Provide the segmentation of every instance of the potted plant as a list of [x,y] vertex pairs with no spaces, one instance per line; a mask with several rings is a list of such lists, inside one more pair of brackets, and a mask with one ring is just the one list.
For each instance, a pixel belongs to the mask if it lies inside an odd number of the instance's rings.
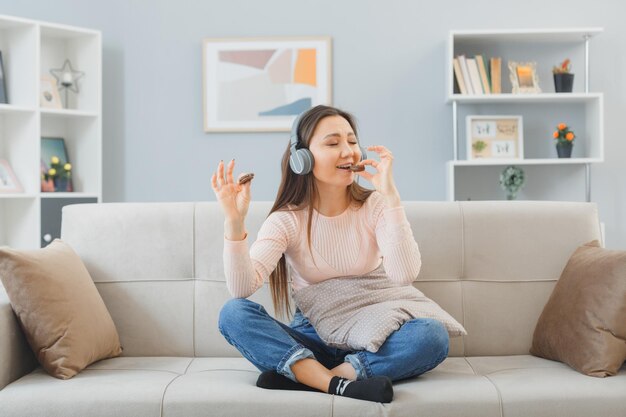
[[553,66],[553,73],[555,85],[555,91],[558,93],[568,92],[571,93],[573,89],[573,85],[574,75],[570,72],[571,68],[571,63],[570,59],[566,59],[558,66]]
[[47,172],[42,172],[42,192],[69,192],[73,191],[71,179],[71,173],[72,167],[70,163],[61,164],[60,159],[56,156],[52,156],[50,167]]
[[553,137],[556,141],[557,154],[559,158],[570,158],[573,146],[573,142],[575,138],[574,132],[570,130],[568,126],[564,123],[560,123],[557,127],[557,130],[553,132]]
[[500,175],[500,184],[502,188],[506,191],[506,196],[507,200],[515,200],[517,196],[518,191],[524,186],[525,179],[525,175],[523,170],[516,166],[509,166],[504,169]]

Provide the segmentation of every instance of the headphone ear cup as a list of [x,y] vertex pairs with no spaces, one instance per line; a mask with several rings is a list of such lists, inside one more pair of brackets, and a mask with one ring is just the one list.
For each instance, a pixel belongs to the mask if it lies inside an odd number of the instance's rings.
[[306,148],[298,149],[291,154],[289,161],[290,167],[295,174],[301,175],[305,175],[311,172],[313,167],[314,161],[312,153]]
[[361,153],[361,157],[360,161],[367,159],[367,155],[366,148],[359,145],[359,146]]

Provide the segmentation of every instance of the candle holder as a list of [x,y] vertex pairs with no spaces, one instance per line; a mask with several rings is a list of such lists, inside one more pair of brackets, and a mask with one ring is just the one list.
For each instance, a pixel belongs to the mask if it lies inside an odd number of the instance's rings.
[[56,78],[59,91],[64,91],[65,100],[64,107],[69,108],[68,97],[68,90],[69,90],[77,94],[80,92],[77,81],[85,75],[84,72],[73,69],[72,65],[69,59],[66,59],[62,67],[57,69],[51,69],[50,73]]

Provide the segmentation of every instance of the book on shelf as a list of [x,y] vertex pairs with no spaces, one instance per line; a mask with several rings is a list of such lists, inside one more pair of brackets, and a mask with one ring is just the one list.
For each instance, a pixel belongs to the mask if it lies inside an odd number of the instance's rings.
[[468,92],[467,87],[466,87],[461,68],[458,58],[454,58],[453,62],[454,76],[455,80],[458,85],[459,90],[461,94],[468,94]]
[[479,95],[483,95],[484,93],[481,81],[477,63],[475,58],[467,58],[466,60],[470,78],[473,90],[474,90],[474,94]]
[[494,57],[490,59],[491,75],[491,88],[492,94],[501,94],[501,57]]
[[458,58],[459,64],[461,68],[462,76],[464,80],[468,94],[474,94],[474,89],[473,89],[468,69],[466,61],[466,57],[463,55],[459,55]]
[[475,55],[475,59],[478,69],[483,90],[485,94],[491,94],[491,91],[485,64],[484,59],[482,55]]

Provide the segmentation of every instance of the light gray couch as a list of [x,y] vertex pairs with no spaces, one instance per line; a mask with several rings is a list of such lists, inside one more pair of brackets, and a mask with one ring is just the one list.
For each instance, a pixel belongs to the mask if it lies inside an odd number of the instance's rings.
[[[415,285],[460,321],[470,334],[451,340],[450,357],[434,370],[412,380],[396,383],[394,402],[385,405],[319,393],[263,390],[254,386],[259,372],[222,338],[217,327],[218,311],[229,297],[224,280],[222,257],[223,239],[223,217],[217,203],[115,203],[64,207],[62,236],[82,257],[114,320],[124,349],[122,357],[100,361],[68,381],[52,378],[36,365],[15,319],[4,290],[0,288],[0,417],[60,416],[352,416],[473,416],[480,417],[583,416],[626,417],[626,367],[617,376],[601,379],[581,375],[563,364],[534,357],[528,353],[535,324],[568,258],[577,246],[600,236],[597,209],[594,204],[551,202],[404,202],[405,208],[422,255],[423,266]],[[253,201],[247,222],[251,243],[272,204]],[[251,297],[273,313],[267,285]]]

